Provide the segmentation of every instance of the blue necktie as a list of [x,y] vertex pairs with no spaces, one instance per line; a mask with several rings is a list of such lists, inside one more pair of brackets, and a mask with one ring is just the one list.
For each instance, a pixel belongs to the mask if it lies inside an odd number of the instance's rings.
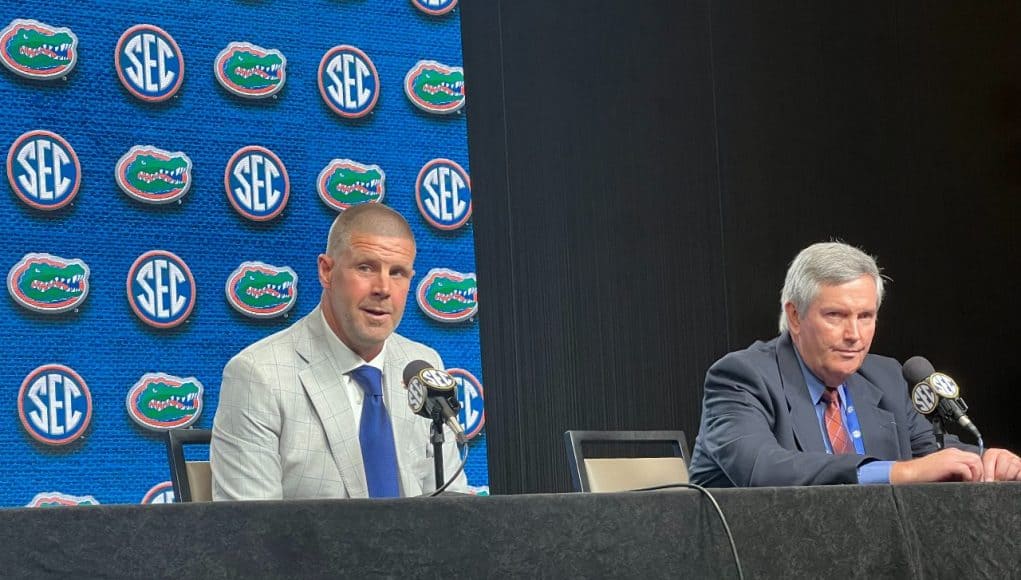
[[382,375],[379,369],[366,365],[352,371],[351,375],[364,391],[365,395],[363,402],[359,433],[359,437],[369,497],[399,497],[398,471],[394,439],[389,415],[383,401],[382,390]]

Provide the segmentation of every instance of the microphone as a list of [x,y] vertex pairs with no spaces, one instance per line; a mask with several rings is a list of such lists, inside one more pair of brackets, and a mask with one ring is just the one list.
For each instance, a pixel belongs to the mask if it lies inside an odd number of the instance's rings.
[[410,409],[417,415],[428,418],[433,418],[437,413],[442,417],[443,421],[454,434],[458,443],[464,444],[466,440],[463,429],[457,419],[457,414],[461,407],[456,396],[456,380],[444,370],[434,368],[430,363],[422,360],[414,360],[405,367],[403,374],[405,388],[408,390],[408,401]]
[[904,362],[902,373],[909,384],[914,384],[911,394],[912,404],[919,413],[928,416],[935,412],[940,419],[947,423],[957,423],[981,442],[982,438],[980,432],[967,414],[968,408],[964,400],[960,398],[960,389],[956,382],[946,374],[937,372],[928,360],[920,356],[915,356]]

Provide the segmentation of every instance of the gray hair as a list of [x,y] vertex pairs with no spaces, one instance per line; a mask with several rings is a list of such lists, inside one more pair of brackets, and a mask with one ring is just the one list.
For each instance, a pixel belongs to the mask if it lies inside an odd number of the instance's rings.
[[811,245],[799,252],[789,266],[780,298],[781,309],[779,321],[779,329],[781,333],[788,331],[788,324],[784,306],[788,303],[793,303],[798,313],[804,313],[817,296],[822,285],[838,285],[854,281],[865,275],[869,275],[875,280],[877,293],[877,310],[881,304],[884,292],[883,277],[874,257],[853,246],[838,242],[826,242]]
[[401,214],[389,207],[378,203],[364,203],[350,207],[337,216],[330,229],[325,254],[334,258],[347,247],[350,241],[351,234],[355,232],[407,239],[414,244],[415,240],[409,224]]

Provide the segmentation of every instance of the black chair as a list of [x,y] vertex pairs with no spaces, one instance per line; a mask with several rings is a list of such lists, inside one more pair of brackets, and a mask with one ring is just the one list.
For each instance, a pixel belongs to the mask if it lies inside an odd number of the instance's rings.
[[[665,485],[688,483],[687,466],[690,460],[685,436],[682,431],[592,431],[568,430],[564,435],[569,465],[574,491],[583,492],[613,492],[633,490]],[[618,444],[622,446],[635,446],[632,444],[670,444],[672,456],[595,458],[586,456],[584,446],[601,443]]]
[[172,480],[176,502],[205,502],[212,501],[212,479],[210,466],[208,461],[185,461],[184,446],[194,444],[209,445],[211,438],[211,429],[188,429],[173,429],[166,432],[166,442]]

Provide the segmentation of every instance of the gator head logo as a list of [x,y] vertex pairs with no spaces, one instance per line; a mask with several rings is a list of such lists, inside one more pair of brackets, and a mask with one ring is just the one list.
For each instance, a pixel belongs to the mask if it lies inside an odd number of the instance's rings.
[[165,30],[151,24],[139,24],[130,28],[123,33],[117,44],[115,54],[115,67],[122,85],[133,95],[139,99],[149,102],[161,102],[174,96],[181,87],[184,76],[184,63],[183,54],[176,42]]
[[90,269],[86,263],[78,258],[70,260],[44,253],[28,253],[10,269],[7,279],[7,286],[10,294],[20,305],[33,311],[45,313],[61,313],[78,307],[86,298],[90,289],[89,280]]
[[236,152],[227,163],[224,177],[224,181],[227,197],[234,209],[244,217],[254,221],[268,221],[279,215],[285,209],[289,196],[289,177],[286,169],[279,157],[267,148],[253,145],[244,147]]
[[71,72],[77,61],[77,51],[78,37],[68,28],[58,28],[35,20],[25,19],[15,19],[7,27],[0,31],[0,61],[13,72],[24,77],[45,80],[64,76]]
[[472,212],[470,182],[467,172],[457,162],[440,158],[428,162],[421,170],[417,178],[415,193],[417,205],[424,219],[434,227],[441,230],[454,230],[463,226],[468,220]]
[[450,12],[456,7],[458,0],[411,0],[413,5],[422,12],[434,16],[443,15]]
[[424,60],[418,62],[406,75],[404,85],[405,92],[409,100],[416,106],[424,111],[432,113],[447,114],[455,112],[461,109],[465,102],[464,80],[463,67],[452,67],[433,61]]
[[161,250],[154,250],[145,253],[137,258],[128,272],[127,283],[127,295],[131,308],[139,319],[147,325],[157,328],[171,328],[180,325],[188,318],[196,303],[196,289],[195,280],[186,263],[179,257],[169,251]]
[[460,404],[460,409],[458,413],[458,420],[464,431],[466,439],[471,439],[480,433],[485,423],[484,404],[484,393],[481,383],[473,374],[466,370],[458,368],[453,368],[446,370],[454,379],[457,384],[457,397]]
[[474,273],[465,274],[444,268],[431,269],[418,286],[416,294],[418,305],[426,315],[440,322],[459,322],[473,317],[478,310],[476,277]]
[[339,45],[329,50],[322,58],[318,72],[318,83],[321,96],[330,109],[343,118],[359,118],[368,115],[374,107],[378,99],[380,91],[380,81],[375,66],[366,54],[358,48],[347,45]]
[[162,431],[190,425],[198,419],[203,407],[203,385],[194,377],[183,378],[163,373],[145,373],[129,391],[126,398],[127,411],[133,420],[141,426],[151,430]]
[[283,315],[296,304],[297,292],[297,273],[289,267],[280,268],[256,261],[244,262],[232,272],[227,281],[225,290],[227,299],[231,306],[241,313],[254,318],[269,318]]
[[322,200],[331,208],[342,211],[354,205],[365,203],[381,203],[385,193],[385,172],[377,165],[365,165],[349,159],[334,159],[320,172],[317,182],[317,189]]
[[79,160],[75,151],[67,141],[57,134],[43,130],[34,130],[21,135],[12,145],[9,151],[6,165],[9,183],[17,196],[30,207],[46,211],[56,210],[70,204],[80,189],[82,171]]
[[34,369],[24,380],[18,393],[18,409],[21,422],[27,433],[35,440],[48,445],[65,445],[74,441],[84,434],[89,425],[92,412],[91,394],[84,380],[72,368],[57,364],[47,364]]
[[71,495],[55,491],[51,492],[41,492],[35,495],[33,498],[25,507],[34,508],[43,508],[73,506],[94,505],[98,505],[101,503],[91,495],[79,496]]
[[175,503],[175,496],[172,481],[166,481],[157,484],[148,490],[140,503],[144,505],[155,504],[160,504]]
[[245,42],[232,42],[217,55],[214,64],[214,73],[219,83],[226,89],[236,95],[247,98],[262,98],[274,95],[283,88],[286,78],[286,57],[278,50],[267,49]]
[[130,196],[145,203],[156,204],[170,203],[183,197],[189,189],[192,181],[192,162],[184,152],[170,152],[151,146],[136,145],[121,157],[116,166],[116,180],[121,189]]

